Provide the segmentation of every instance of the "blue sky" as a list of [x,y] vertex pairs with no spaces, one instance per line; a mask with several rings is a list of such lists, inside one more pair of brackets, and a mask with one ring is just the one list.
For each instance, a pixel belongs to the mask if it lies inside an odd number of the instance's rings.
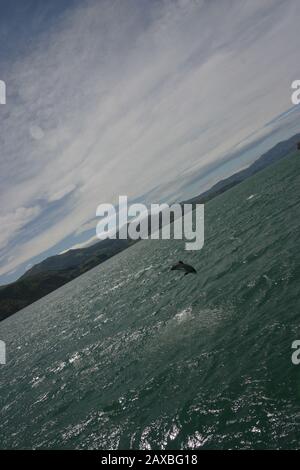
[[299,131],[299,109],[291,104],[291,82],[300,78],[298,35],[300,12],[300,3],[293,0],[209,0],[80,0],[19,0],[10,1],[0,0],[0,78],[7,84],[7,104],[0,106],[1,171],[0,244],[0,283],[11,282],[33,264],[52,254],[89,243],[95,234],[97,205],[104,202],[116,203],[121,194],[147,203],[183,199],[198,194],[220,179],[247,165],[273,144]]

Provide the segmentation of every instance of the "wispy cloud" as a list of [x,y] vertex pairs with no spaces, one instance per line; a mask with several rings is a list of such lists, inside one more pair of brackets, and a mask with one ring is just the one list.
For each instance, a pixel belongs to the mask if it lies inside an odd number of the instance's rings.
[[40,208],[38,206],[26,208],[27,207],[19,207],[13,211],[0,216],[1,233],[0,236],[0,249],[3,249],[9,242],[12,234],[17,235],[20,230],[30,222],[35,219],[40,212]]
[[[235,147],[261,131],[267,123],[290,107],[290,84],[299,71],[298,30],[300,3],[291,0],[204,1],[189,0],[167,1],[91,1],[79,2],[77,7],[66,11],[35,41],[34,36],[25,55],[14,57],[13,62],[7,62],[7,106],[1,108],[1,219],[6,224],[1,240],[7,246],[1,260],[0,276],[28,262],[77,232],[95,216],[96,207],[102,202],[115,202],[121,193],[135,199],[155,187],[163,189],[168,182],[192,172],[204,172],[213,165],[217,167]],[[56,209],[47,223],[47,213],[54,203]],[[30,238],[26,230],[30,223]]]

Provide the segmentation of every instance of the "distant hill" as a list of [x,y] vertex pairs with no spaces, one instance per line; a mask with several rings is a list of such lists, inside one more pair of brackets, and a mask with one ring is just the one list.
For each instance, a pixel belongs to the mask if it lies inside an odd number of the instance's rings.
[[63,271],[73,274],[77,273],[74,277],[79,275],[113,256],[128,247],[133,242],[129,240],[117,240],[108,239],[99,241],[89,247],[78,249],[71,249],[61,254],[49,257],[40,263],[34,266],[25,273],[18,281],[28,279],[43,273],[51,274]]
[[261,170],[285,157],[289,154],[298,150],[298,146],[300,142],[300,132],[289,139],[281,142],[276,145],[260,157],[255,162],[245,169],[238,172],[227,178],[220,181],[205,192],[185,202],[193,203],[206,202],[210,199],[238,184]]
[[[134,244],[135,242],[131,240],[114,240],[106,239],[86,248],[70,250],[62,254],[50,257],[38,264],[34,266],[16,281],[5,286],[0,286],[0,321],[51,292],[59,287]],[[194,203],[204,203],[243,181],[261,170],[285,157],[293,151],[297,150],[298,143],[300,142],[300,133],[291,138],[278,144],[263,155],[251,165],[247,168],[219,182],[207,191],[185,202]]]
[[133,244],[134,242],[130,240],[114,240],[106,239],[86,248],[70,250],[62,254],[50,257],[38,264],[34,266],[16,281],[10,284],[0,287],[0,321],[51,292],[56,289],[118,253]]

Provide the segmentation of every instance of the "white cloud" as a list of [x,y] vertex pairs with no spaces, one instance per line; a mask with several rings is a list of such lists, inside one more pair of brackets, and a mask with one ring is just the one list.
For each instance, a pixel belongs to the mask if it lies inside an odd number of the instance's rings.
[[[1,228],[0,237],[0,249],[2,249],[8,244],[11,237],[16,235],[24,226],[36,218],[40,212],[40,208],[38,206],[26,208],[27,207],[20,207],[12,212],[2,215],[0,213],[0,224]],[[10,260],[14,260],[14,257],[10,255]]]
[[51,202],[57,201],[61,199],[72,192],[77,187],[73,184],[71,183],[66,186],[62,188],[56,192],[52,195],[50,194],[48,198],[48,201]]
[[92,220],[87,222],[77,228],[74,233],[76,234],[74,235],[79,235],[83,233],[92,229],[96,230],[97,220],[95,219]]
[[187,0],[183,1],[143,2],[129,1],[88,1],[66,15],[53,30],[46,33],[25,57],[20,57],[11,68],[9,87],[17,97],[8,97],[7,116],[1,128],[2,150],[0,195],[7,227],[2,241],[8,243],[33,216],[14,216],[21,207],[37,207],[39,200],[58,203],[65,195],[69,195],[65,208],[49,226],[38,227],[34,237],[19,243],[7,256],[13,256],[0,270],[0,275],[38,255],[76,231],[95,215],[96,208],[100,202],[116,202],[120,193],[133,198],[192,171],[205,171],[213,162],[218,163],[238,144],[262,129],[265,123],[290,107],[290,83],[298,76],[298,23],[300,4],[294,1],[261,0],[211,2]]
[[68,252],[69,250],[73,250],[78,249],[85,248],[94,244],[98,241],[98,240],[97,236],[93,236],[84,242],[80,243],[78,243],[67,249],[59,253],[60,254],[62,254]]

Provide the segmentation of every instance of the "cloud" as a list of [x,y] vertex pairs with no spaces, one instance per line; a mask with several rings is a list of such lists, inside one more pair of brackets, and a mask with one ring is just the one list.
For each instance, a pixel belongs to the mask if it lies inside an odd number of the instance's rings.
[[[132,0],[120,1],[86,1],[62,14],[54,25],[45,30],[26,52],[7,65],[7,102],[0,136],[2,153],[1,159],[0,192],[4,220],[8,220],[3,239],[7,250],[2,259],[0,274],[4,274],[42,254],[76,232],[94,217],[97,206],[103,202],[116,202],[120,193],[135,199],[157,187],[157,198],[169,182],[179,180],[184,175],[201,174],[226,162],[226,157],[239,145],[255,138],[267,123],[290,107],[290,84],[298,75],[298,22],[300,7],[299,2],[272,0],[225,1],[220,2],[190,0],[153,2]],[[61,206],[49,224],[40,225],[32,213],[21,218],[19,209],[42,207],[44,214],[54,202]],[[26,239],[24,232],[29,219],[35,225],[35,235]],[[21,240],[17,234],[24,228]]]
[[57,201],[63,198],[68,195],[74,191],[76,187],[74,184],[70,183],[54,193],[52,196],[51,193],[48,197],[48,201],[51,202]]
[[65,253],[70,250],[81,249],[81,248],[85,248],[94,244],[98,241],[98,240],[97,236],[94,235],[84,242],[80,243],[78,243],[65,250],[62,251],[58,254],[62,254]]
[[[3,215],[0,214],[0,224],[1,228],[0,237],[0,249],[2,249],[9,243],[10,239],[14,236],[25,226],[30,222],[36,218],[40,212],[40,208],[38,206],[26,208],[27,207],[20,207],[10,213]],[[13,258],[11,256],[11,261]]]
[[93,230],[94,230],[95,233],[97,222],[97,220],[96,219],[92,219],[92,220],[85,223],[77,228],[74,233],[75,235],[79,235],[88,231]]

